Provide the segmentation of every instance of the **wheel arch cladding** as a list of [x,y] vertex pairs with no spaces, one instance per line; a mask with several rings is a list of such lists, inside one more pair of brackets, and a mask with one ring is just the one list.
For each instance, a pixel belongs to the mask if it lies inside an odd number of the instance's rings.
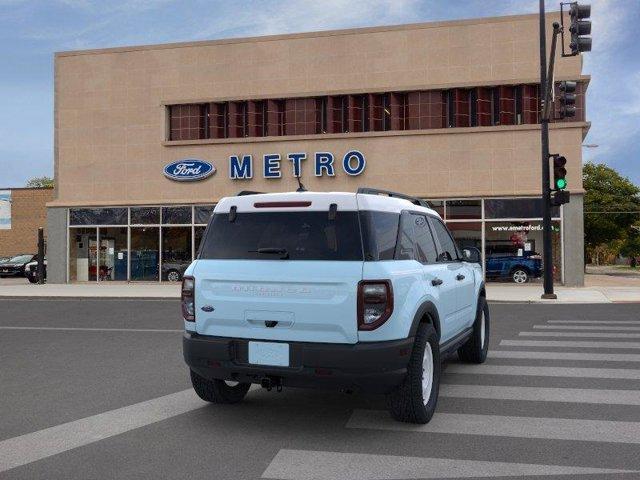
[[428,301],[420,306],[414,316],[409,336],[415,336],[421,322],[431,323],[436,331],[438,339],[439,340],[441,335],[441,331],[439,315],[436,306],[432,302]]

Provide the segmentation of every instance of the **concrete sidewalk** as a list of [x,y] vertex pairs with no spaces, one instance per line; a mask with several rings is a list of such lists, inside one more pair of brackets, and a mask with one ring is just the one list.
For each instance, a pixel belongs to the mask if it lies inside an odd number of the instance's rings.
[[[180,298],[180,284],[137,283],[139,284],[123,283],[50,284],[42,285],[34,285],[18,282],[10,284],[0,284],[0,297],[29,297],[38,298],[59,297],[104,298]],[[494,283],[489,283],[486,288],[489,301],[515,303],[589,303],[640,302],[640,286],[604,286],[600,285],[581,288],[569,288],[558,286],[554,289],[558,296],[558,300],[541,300],[542,284],[517,285]]]

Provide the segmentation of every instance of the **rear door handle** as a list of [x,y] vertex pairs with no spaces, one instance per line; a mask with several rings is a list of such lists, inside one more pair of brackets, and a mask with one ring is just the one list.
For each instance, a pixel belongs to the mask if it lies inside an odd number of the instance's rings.
[[431,283],[433,286],[438,286],[443,284],[443,280],[438,278],[436,278],[432,280]]
[[456,276],[456,280],[460,281],[465,279],[465,275],[461,274],[459,274]]

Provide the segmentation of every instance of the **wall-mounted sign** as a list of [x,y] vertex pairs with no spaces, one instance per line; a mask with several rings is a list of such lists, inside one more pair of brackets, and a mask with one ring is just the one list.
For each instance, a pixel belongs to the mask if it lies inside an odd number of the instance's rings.
[[185,159],[173,162],[166,165],[163,170],[165,176],[172,180],[179,181],[194,181],[201,180],[215,173],[216,169],[211,163],[197,159]]
[[[309,161],[313,162],[312,168],[315,176],[319,177],[326,176],[332,177],[336,175],[336,170],[340,169],[349,176],[356,176],[361,174],[366,166],[366,160],[364,154],[357,150],[351,150],[336,158],[332,152],[316,152],[310,156],[303,152],[289,153],[284,156],[276,153],[262,155],[262,177],[266,179],[282,178],[283,161],[291,163],[292,176],[300,178],[303,168],[303,162]],[[254,175],[253,155],[231,155],[229,159],[229,179],[251,179]]]
[[11,191],[7,190],[0,190],[0,229],[11,229]]

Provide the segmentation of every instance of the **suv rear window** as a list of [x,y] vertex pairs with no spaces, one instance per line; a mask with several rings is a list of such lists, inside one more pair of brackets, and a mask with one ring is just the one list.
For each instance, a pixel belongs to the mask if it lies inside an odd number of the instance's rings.
[[291,260],[321,260],[362,261],[363,257],[361,240],[357,211],[338,211],[334,220],[329,220],[329,211],[289,211],[278,212],[237,213],[234,221],[230,223],[228,214],[214,214],[201,248],[199,259],[277,260],[286,257]]

